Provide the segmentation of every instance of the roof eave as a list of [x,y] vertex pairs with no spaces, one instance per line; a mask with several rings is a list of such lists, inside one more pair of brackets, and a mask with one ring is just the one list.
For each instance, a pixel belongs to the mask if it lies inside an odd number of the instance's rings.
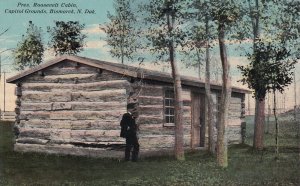
[[83,64],[106,70],[110,70],[110,71],[133,77],[137,77],[137,72],[135,72],[125,69],[123,69],[119,67],[113,67],[109,65],[91,62],[87,60],[82,59],[78,57],[72,56],[67,56],[65,55],[52,60],[45,63],[32,68],[27,70],[25,70],[14,76],[7,79],[6,82],[9,83],[16,83],[16,81],[29,75],[36,72],[53,65],[57,64],[57,63],[65,60],[69,60]]
[[14,83],[18,80],[25,77],[42,69],[46,68],[55,64],[68,58],[66,57],[68,56],[63,56],[59,57],[49,61],[46,63],[41,64],[37,66],[23,71],[16,75],[11,77],[6,80],[7,83]]

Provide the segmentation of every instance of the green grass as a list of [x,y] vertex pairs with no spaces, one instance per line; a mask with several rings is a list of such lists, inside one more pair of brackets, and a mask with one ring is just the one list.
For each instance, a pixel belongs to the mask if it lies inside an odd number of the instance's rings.
[[282,135],[280,143],[282,149],[279,162],[274,160],[274,135],[271,133],[266,136],[266,149],[261,152],[253,151],[251,147],[247,145],[252,143],[251,138],[253,131],[252,124],[247,125],[247,144],[231,146],[229,150],[229,165],[227,169],[218,168],[215,162],[215,158],[208,154],[204,151],[187,154],[186,161],[179,162],[170,157],[150,158],[142,160],[136,163],[119,161],[114,159],[107,159],[49,155],[33,153],[18,153],[12,151],[13,146],[12,123],[1,123],[0,124],[0,185],[108,185],[195,185],[300,185],[299,153],[296,148],[299,139],[294,135],[293,124],[289,122],[285,122],[285,135]]
[[[278,121],[279,125],[279,147],[283,149],[287,149],[288,148],[292,149],[293,148],[297,150],[299,147],[299,138],[297,137],[298,133],[299,121],[296,124],[291,118],[287,117],[279,117]],[[275,148],[275,122],[273,117],[271,117],[269,125],[266,120],[265,127],[264,143],[266,147],[266,150],[271,150],[269,149]],[[247,144],[252,145],[253,136],[254,132],[253,117],[246,117],[247,127],[246,133],[247,137],[246,142]]]

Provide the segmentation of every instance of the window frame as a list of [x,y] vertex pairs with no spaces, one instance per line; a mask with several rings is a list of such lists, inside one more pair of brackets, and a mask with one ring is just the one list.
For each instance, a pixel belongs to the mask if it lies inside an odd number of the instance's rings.
[[[163,91],[163,119],[164,123],[163,124],[164,127],[175,127],[175,99],[174,90],[171,88],[164,88]],[[174,114],[173,115],[169,114],[166,114],[166,109],[169,108],[173,109]],[[174,121],[173,123],[167,122],[166,118],[167,116],[172,117],[173,117],[173,121]],[[165,96],[167,95],[167,91],[171,91],[172,92],[174,96],[173,98]],[[169,100],[167,99],[172,100],[173,100],[173,106],[169,105],[166,105],[166,100]]]

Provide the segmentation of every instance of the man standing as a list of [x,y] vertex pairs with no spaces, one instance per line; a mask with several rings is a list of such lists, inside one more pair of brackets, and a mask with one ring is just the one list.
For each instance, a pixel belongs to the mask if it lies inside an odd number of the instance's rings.
[[137,126],[135,120],[135,119],[127,107],[128,112],[124,114],[123,115],[120,125],[121,125],[121,132],[120,136],[124,138],[126,138],[125,160],[125,161],[129,161],[132,148],[133,148],[132,154],[132,158],[131,160],[135,162],[138,160],[139,149],[139,145],[137,135]]

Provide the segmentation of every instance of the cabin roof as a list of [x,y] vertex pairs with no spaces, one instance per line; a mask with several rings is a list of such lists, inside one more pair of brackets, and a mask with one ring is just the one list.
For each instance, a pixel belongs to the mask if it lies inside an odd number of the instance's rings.
[[[173,80],[171,74],[147,69],[121,64],[103,61],[84,57],[64,55],[65,56],[58,57],[54,59],[41,64],[35,67],[23,71],[18,74],[7,79],[7,83],[15,83],[19,80],[31,74],[51,66],[63,61],[68,60],[79,63],[102,69],[129,76],[132,77],[140,78],[158,81],[162,82],[173,83]],[[181,80],[183,85],[191,86],[196,87],[205,87],[205,83],[197,78],[188,76],[181,76]],[[232,87],[232,92],[243,93],[251,93],[251,90],[244,89],[237,87]],[[211,85],[211,89],[221,90],[221,85],[213,83]]]

